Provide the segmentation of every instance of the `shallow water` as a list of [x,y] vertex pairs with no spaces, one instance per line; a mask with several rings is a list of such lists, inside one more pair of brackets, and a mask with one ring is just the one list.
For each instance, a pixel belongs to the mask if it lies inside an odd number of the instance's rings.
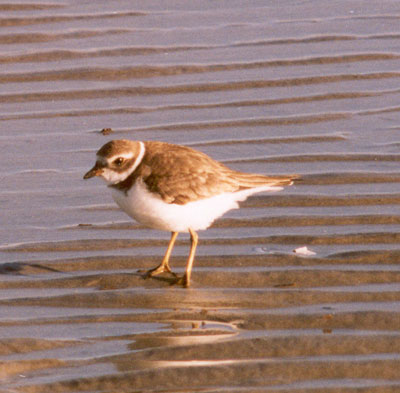
[[[184,2],[134,1],[54,2],[0,2],[0,223],[0,392],[318,392],[395,392],[400,390],[400,272],[400,201],[399,34],[400,4],[396,1],[275,2],[255,1]],[[156,266],[165,250],[170,234],[147,229],[131,221],[115,205],[101,181],[84,182],[81,177],[93,164],[95,151],[108,140],[120,138],[167,141],[192,146],[238,170],[272,174],[300,174],[303,180],[277,194],[253,196],[201,234],[190,290],[171,286],[169,276],[144,281],[137,270]],[[187,235],[179,235],[171,264],[176,272],[183,272],[189,244]],[[293,251],[305,246],[316,255],[306,257]],[[104,128],[112,128],[113,134],[103,135]]]

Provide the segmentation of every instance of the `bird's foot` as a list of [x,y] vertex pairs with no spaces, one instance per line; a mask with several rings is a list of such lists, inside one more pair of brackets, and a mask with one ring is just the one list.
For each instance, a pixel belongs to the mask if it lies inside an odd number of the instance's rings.
[[146,279],[152,277],[165,272],[169,273],[175,276],[177,275],[170,269],[170,268],[168,264],[160,264],[160,265],[152,269],[145,271],[142,277]]
[[177,277],[175,282],[172,283],[175,285],[181,285],[181,286],[186,288],[190,287],[190,279],[188,279],[186,273],[181,277]]

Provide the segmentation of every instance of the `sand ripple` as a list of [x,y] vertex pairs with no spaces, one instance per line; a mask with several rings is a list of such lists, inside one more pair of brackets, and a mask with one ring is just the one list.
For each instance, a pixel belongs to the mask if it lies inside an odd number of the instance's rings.
[[[125,1],[68,2],[55,0],[50,2],[10,2],[0,4],[0,181],[0,392],[54,393],[93,392],[241,392],[276,392],[379,393],[400,391],[400,241],[399,102],[398,3],[388,0],[373,2],[340,1],[300,2],[193,2]],[[239,170],[272,174],[300,174],[302,180],[279,194],[254,196],[202,233],[194,268],[192,289],[173,287],[173,278],[167,275],[145,281],[140,271],[156,266],[164,253],[169,234],[149,230],[129,220],[115,207],[103,184],[82,181],[82,176],[92,165],[96,149],[111,138],[162,140],[195,147]],[[180,235],[171,263],[176,273],[183,273],[189,245],[188,236]],[[315,253],[311,257],[294,251],[304,247]]]

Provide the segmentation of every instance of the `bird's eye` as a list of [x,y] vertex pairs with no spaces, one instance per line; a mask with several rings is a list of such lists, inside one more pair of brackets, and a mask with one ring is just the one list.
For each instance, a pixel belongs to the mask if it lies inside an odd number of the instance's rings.
[[117,158],[112,162],[117,166],[121,166],[124,161],[125,160],[121,157],[119,157]]

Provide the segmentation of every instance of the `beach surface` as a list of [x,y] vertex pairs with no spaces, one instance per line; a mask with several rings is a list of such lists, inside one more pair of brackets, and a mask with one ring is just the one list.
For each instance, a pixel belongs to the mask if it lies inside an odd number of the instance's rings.
[[[111,393],[160,392],[243,393],[273,392],[382,393],[400,391],[400,105],[400,36],[399,31],[400,5],[398,1],[227,1],[36,1],[0,2],[0,393]],[[110,139],[157,140],[191,146],[237,170],[274,175],[300,174],[302,180],[278,193],[255,195],[201,233],[189,290],[175,286],[168,274],[145,280],[138,270],[153,268],[161,261],[171,234],[142,227],[119,210],[101,180],[83,181],[82,176],[93,166],[96,150]],[[173,270],[182,275],[189,249],[189,235],[179,235],[171,260]]]

